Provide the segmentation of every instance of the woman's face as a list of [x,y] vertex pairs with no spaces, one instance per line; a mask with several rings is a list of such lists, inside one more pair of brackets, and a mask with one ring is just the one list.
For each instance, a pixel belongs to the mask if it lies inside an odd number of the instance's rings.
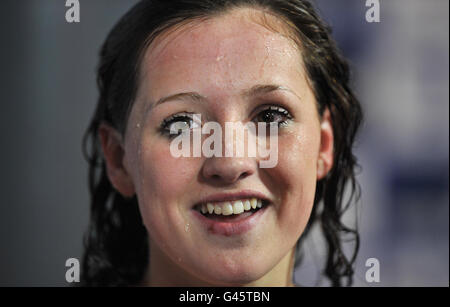
[[[307,224],[313,204],[316,184],[318,159],[324,146],[321,142],[322,130],[313,93],[308,85],[299,49],[289,38],[262,23],[261,12],[240,9],[211,19],[190,22],[156,37],[146,52],[141,65],[141,76],[138,95],[129,118],[124,145],[124,165],[137,197],[144,224],[149,233],[150,253],[150,269],[160,270],[162,266],[180,279],[215,284],[240,285],[256,281],[277,268],[278,264],[287,259]],[[173,138],[166,131],[172,124],[190,126],[190,122],[184,117],[188,113],[201,114],[202,123],[213,121],[224,127],[226,122],[264,121],[268,114],[280,123],[278,134],[278,163],[273,168],[259,168],[259,157],[175,157],[171,154],[170,145]],[[214,206],[223,206],[228,201],[238,207],[237,200],[250,200],[254,198],[264,200],[262,209],[226,216],[199,212],[201,205],[209,202]],[[195,93],[195,95],[179,95],[160,101],[177,93]],[[268,20],[277,28],[276,20],[268,15]],[[267,111],[273,106],[275,111]]]

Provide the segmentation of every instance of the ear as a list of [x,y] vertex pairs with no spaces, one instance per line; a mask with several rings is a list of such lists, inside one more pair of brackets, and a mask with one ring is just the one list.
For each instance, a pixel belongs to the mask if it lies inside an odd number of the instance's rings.
[[99,134],[102,148],[106,163],[107,174],[110,181],[114,188],[125,197],[132,197],[135,193],[134,185],[130,176],[124,164],[124,157],[125,151],[122,142],[122,137],[116,129],[106,124],[101,124],[99,128]]
[[317,164],[317,180],[320,180],[326,176],[331,169],[333,165],[334,160],[333,156],[334,152],[334,139],[332,123],[331,115],[328,107],[323,113],[320,128],[321,141],[320,146]]

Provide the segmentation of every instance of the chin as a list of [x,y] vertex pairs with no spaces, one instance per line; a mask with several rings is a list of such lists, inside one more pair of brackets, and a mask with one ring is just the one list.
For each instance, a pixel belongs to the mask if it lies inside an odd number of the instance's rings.
[[244,264],[242,263],[228,263],[224,265],[215,264],[215,269],[209,269],[208,272],[209,281],[213,284],[221,285],[226,286],[243,286],[248,284],[254,282],[264,276],[271,268],[264,269],[262,265],[259,265],[253,262]]

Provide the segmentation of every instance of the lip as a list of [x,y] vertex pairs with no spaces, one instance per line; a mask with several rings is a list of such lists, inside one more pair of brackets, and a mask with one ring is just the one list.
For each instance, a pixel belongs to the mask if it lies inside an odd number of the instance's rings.
[[269,198],[267,197],[262,193],[256,191],[248,190],[243,190],[238,192],[232,193],[219,193],[211,195],[208,196],[201,199],[200,200],[196,205],[200,204],[204,204],[210,202],[219,202],[232,201],[245,199],[256,198],[263,200],[267,202],[270,202]]
[[267,210],[271,203],[267,197],[263,194],[255,191],[245,190],[247,191],[241,191],[237,193],[222,193],[211,195],[202,199],[199,203],[232,201],[236,200],[253,198],[257,198],[265,201],[268,204],[251,215],[245,218],[235,221],[220,221],[209,219],[193,208],[191,211],[195,217],[206,230],[210,233],[229,237],[243,234],[249,231],[256,226]]
[[242,234],[254,228],[267,210],[270,205],[267,205],[246,218],[237,221],[229,222],[225,222],[208,219],[199,212],[192,209],[193,214],[200,222],[207,231],[213,234],[226,236],[228,237]]

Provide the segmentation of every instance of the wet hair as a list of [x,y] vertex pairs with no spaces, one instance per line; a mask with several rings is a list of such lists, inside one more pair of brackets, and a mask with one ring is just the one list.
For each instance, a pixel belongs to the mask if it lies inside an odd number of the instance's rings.
[[[359,198],[360,190],[355,178],[356,160],[352,150],[356,134],[362,120],[362,111],[359,103],[349,85],[350,71],[347,63],[340,54],[331,36],[331,30],[321,19],[307,0],[144,0],[139,2],[126,13],[110,32],[100,51],[100,60],[97,73],[97,81],[100,94],[95,113],[83,138],[83,151],[89,164],[90,222],[84,237],[84,251],[81,277],[84,286],[121,286],[138,284],[142,279],[149,261],[148,235],[141,218],[136,196],[127,199],[115,190],[108,179],[98,134],[99,125],[105,122],[124,135],[128,117],[138,89],[140,66],[143,54],[154,38],[171,27],[193,20],[213,17],[235,8],[255,8],[276,16],[288,26],[302,45],[301,51],[306,72],[317,102],[319,115],[326,109],[330,110],[334,135],[334,164],[327,176],[317,182],[314,204],[309,221],[297,244],[295,267],[301,264],[302,246],[304,239],[314,225],[319,224],[324,237],[327,253],[323,275],[327,277],[333,286],[352,285],[354,265],[359,246],[359,235],[357,230],[344,225],[342,217],[352,203]],[[344,238],[353,240],[352,251],[344,254],[343,242]]]

